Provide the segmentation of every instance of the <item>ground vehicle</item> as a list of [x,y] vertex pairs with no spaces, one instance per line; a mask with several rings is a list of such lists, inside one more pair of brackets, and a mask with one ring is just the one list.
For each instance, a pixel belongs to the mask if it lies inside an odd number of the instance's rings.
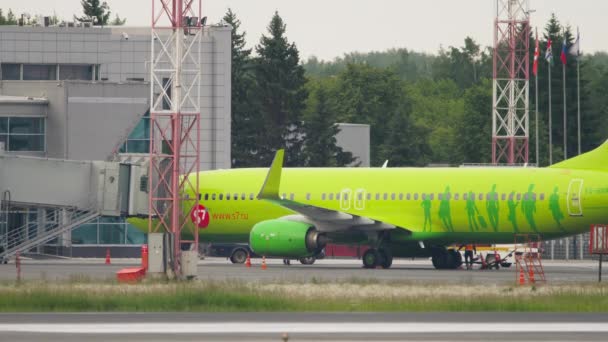
[[[227,257],[234,264],[245,264],[248,253],[251,258],[259,258],[260,256],[254,253],[247,244],[223,243],[215,243],[209,245],[208,256],[219,257]],[[303,257],[298,259],[303,265],[312,265],[316,260],[324,257],[323,253],[316,256]],[[287,264],[289,259],[284,259],[284,263]]]

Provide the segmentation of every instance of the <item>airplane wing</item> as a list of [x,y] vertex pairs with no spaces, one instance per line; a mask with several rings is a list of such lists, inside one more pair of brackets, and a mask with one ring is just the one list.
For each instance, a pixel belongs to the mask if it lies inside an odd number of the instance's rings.
[[261,200],[265,200],[289,209],[300,214],[283,217],[286,219],[311,223],[320,231],[336,231],[353,229],[363,231],[379,231],[395,229],[394,225],[362,216],[355,215],[287,199],[279,195],[279,191],[282,169],[284,154],[284,150],[278,150],[273,161],[263,185],[257,198]]

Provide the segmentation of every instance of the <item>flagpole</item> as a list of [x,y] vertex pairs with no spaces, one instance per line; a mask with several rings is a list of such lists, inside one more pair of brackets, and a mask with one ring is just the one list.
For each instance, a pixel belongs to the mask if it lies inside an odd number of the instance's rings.
[[577,134],[578,140],[578,155],[582,154],[581,153],[581,128],[580,105],[580,51],[580,36],[578,26],[577,29],[577,41],[579,45],[577,47],[577,58],[576,56],[577,62],[577,124],[578,130]]
[[538,85],[538,76],[536,73],[535,78],[535,112],[536,110],[535,117],[535,134],[536,142],[535,140],[536,154],[536,162],[538,168],[540,166],[539,155],[539,130],[538,109],[538,92],[539,94]]
[[563,134],[564,156],[564,160],[568,159],[567,150],[567,124],[566,91],[566,65],[562,63],[563,75],[563,100],[564,104],[563,115]]
[[548,124],[549,128],[548,127],[549,133],[549,165],[553,165],[553,159],[552,154],[553,150],[552,143],[552,103],[551,96],[552,98],[551,81],[551,65],[552,64],[548,63],[548,77],[549,99],[549,108],[548,112],[549,112]]

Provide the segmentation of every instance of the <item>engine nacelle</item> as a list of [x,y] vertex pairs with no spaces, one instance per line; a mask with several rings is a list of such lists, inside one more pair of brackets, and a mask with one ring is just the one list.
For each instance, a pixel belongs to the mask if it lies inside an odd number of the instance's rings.
[[306,223],[277,219],[275,220],[269,220],[257,223],[250,232],[250,247],[256,254],[265,256],[286,257],[300,258],[314,255],[322,250],[325,246],[327,242],[326,237],[315,229],[312,225]]

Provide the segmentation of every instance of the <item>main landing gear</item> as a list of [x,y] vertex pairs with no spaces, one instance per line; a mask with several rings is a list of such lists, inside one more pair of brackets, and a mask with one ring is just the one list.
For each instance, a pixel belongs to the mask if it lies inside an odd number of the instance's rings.
[[432,252],[432,260],[433,266],[437,269],[455,269],[459,268],[462,264],[462,258],[461,254],[457,251],[451,249],[449,250],[444,247],[433,247]]
[[382,268],[387,269],[391,267],[393,261],[393,257],[389,249],[383,248],[376,249],[372,248],[366,251],[363,255],[362,259],[364,268],[375,268],[380,265]]

